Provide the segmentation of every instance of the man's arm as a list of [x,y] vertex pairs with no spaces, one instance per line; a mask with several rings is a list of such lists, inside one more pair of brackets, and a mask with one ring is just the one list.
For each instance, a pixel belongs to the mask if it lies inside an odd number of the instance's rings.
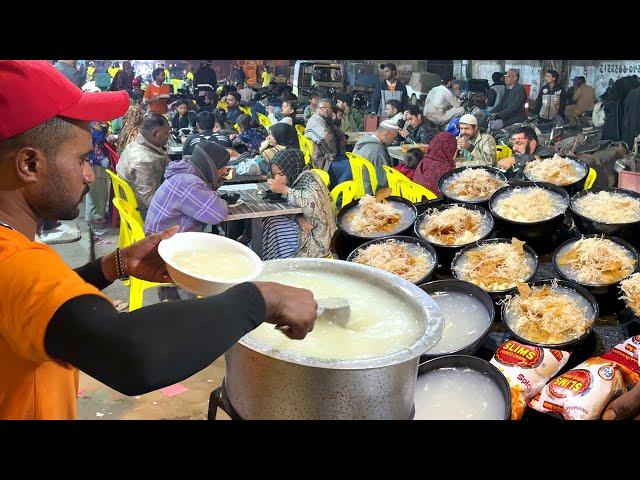
[[202,184],[196,184],[191,186],[191,191],[189,195],[183,199],[180,209],[184,214],[201,222],[207,224],[215,225],[225,220],[228,215],[228,209],[227,204],[218,194]]
[[373,92],[371,102],[371,110],[374,114],[378,114],[381,97],[381,93],[380,91],[382,87],[379,81]]
[[[526,100],[526,93],[523,87],[518,88],[514,87],[515,91],[512,98],[511,105],[504,109],[500,111],[502,118],[509,117],[513,115],[519,111],[523,110],[523,106]],[[507,93],[505,93],[506,98]]]

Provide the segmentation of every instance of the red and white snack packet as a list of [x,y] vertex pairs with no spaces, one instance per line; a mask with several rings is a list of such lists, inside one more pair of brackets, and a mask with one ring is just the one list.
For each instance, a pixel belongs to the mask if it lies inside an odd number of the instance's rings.
[[619,365],[625,382],[629,384],[634,385],[640,381],[640,334],[626,340],[622,343],[617,345],[611,350],[600,356],[605,359],[617,362]]
[[582,363],[575,368],[556,377],[543,388],[543,390],[527,403],[532,408],[543,413],[555,412],[568,420],[592,420],[599,419],[603,410],[615,396],[626,391],[620,367],[617,362],[599,357],[592,357]]
[[510,386],[512,400],[511,419],[516,420],[521,419],[526,408],[526,401],[533,397],[542,390],[544,386],[567,362],[570,356],[569,352],[526,345],[515,340],[507,340],[497,350],[490,362],[500,370],[506,378]]

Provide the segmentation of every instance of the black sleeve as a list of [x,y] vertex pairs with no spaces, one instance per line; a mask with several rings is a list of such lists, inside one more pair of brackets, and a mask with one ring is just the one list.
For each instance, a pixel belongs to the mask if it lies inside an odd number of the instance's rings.
[[494,104],[497,98],[497,93],[494,89],[490,88],[488,92],[487,99],[487,106],[491,107],[498,106]]
[[[524,106],[526,99],[526,90],[521,86],[518,88],[514,87],[513,97],[510,99],[511,103],[505,108],[500,111],[502,118],[508,118],[512,116],[518,112],[524,110]],[[505,97],[503,97],[503,101],[506,97],[507,93],[505,93]]]
[[542,88],[541,90],[538,94],[534,103],[530,111],[538,116],[542,107]]
[[381,91],[382,86],[380,82],[379,81],[373,92],[371,102],[371,111],[375,113],[373,114],[378,114],[379,107],[381,99],[381,94],[380,89]]
[[112,388],[126,395],[138,395],[171,385],[192,375],[206,367],[226,351],[239,339],[265,321],[266,307],[262,295],[254,284],[244,283],[216,296],[200,299],[156,304],[128,313],[118,313],[106,299],[93,295],[80,296],[68,301],[59,308],[50,321],[45,336],[45,348],[51,357],[71,364]]
[[101,257],[95,260],[75,269],[75,272],[86,282],[96,287],[97,289],[102,290],[110,285],[113,282],[108,281],[104,276],[101,265]]

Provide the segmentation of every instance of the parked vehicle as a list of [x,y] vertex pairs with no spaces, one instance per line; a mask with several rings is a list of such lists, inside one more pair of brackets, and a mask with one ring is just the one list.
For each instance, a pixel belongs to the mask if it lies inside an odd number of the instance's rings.
[[376,65],[364,63],[348,63],[346,67],[346,91],[349,93],[356,91],[372,92],[378,80],[378,73],[376,67]]
[[342,65],[330,60],[297,60],[294,66],[293,79],[293,94],[297,96],[300,103],[308,102],[309,94],[312,90],[319,90],[326,94],[331,95],[335,92],[344,90],[344,78]]

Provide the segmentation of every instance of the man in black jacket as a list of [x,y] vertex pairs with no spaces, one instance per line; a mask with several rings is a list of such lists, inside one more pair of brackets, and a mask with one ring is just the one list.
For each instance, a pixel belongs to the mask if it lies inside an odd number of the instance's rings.
[[[189,377],[211,364],[239,339],[265,321],[290,327],[282,332],[291,338],[303,339],[314,326],[317,304],[309,291],[268,282],[241,283],[214,297],[147,306],[131,312],[119,313],[101,290],[117,279],[132,276],[154,282],[171,282],[157,245],[177,232],[177,225],[72,271],[54,250],[34,241],[37,225],[42,218],[73,219],[79,214],[79,204],[95,177],[87,159],[93,148],[88,120],[104,121],[124,115],[130,104],[125,91],[84,94],[46,61],[0,61],[0,243],[0,282],[4,285],[0,297],[0,393],[0,419],[76,419],[78,369],[126,395],[137,395],[168,386]],[[23,99],[37,96],[44,101],[24,103]]]
[[383,64],[379,67],[383,70],[384,79],[380,80],[373,91],[371,107],[371,113],[375,115],[383,115],[386,103],[389,100],[394,99],[400,102],[402,111],[408,102],[406,86],[396,78],[397,69],[395,64],[390,63],[388,64]]
[[200,66],[195,75],[194,84],[199,96],[204,96],[206,91],[216,91],[217,87],[217,78],[216,73],[211,67],[211,61],[204,61]]
[[516,69],[509,69],[505,77],[506,90],[499,104],[492,110],[492,114],[496,115],[499,120],[494,123],[493,128],[503,128],[525,120],[526,116],[524,107],[527,97],[524,87],[518,83],[519,79],[519,71]]
[[436,132],[430,131],[428,124],[423,120],[421,109],[416,105],[411,105],[405,112],[405,121],[404,128],[398,132],[405,142],[406,143],[428,144],[432,139]]
[[554,70],[548,70],[545,74],[544,79],[545,83],[537,97],[531,110],[535,114],[539,116],[542,120],[553,121],[557,124],[563,124],[564,111],[566,102],[566,95],[563,88],[559,83],[559,73]]

